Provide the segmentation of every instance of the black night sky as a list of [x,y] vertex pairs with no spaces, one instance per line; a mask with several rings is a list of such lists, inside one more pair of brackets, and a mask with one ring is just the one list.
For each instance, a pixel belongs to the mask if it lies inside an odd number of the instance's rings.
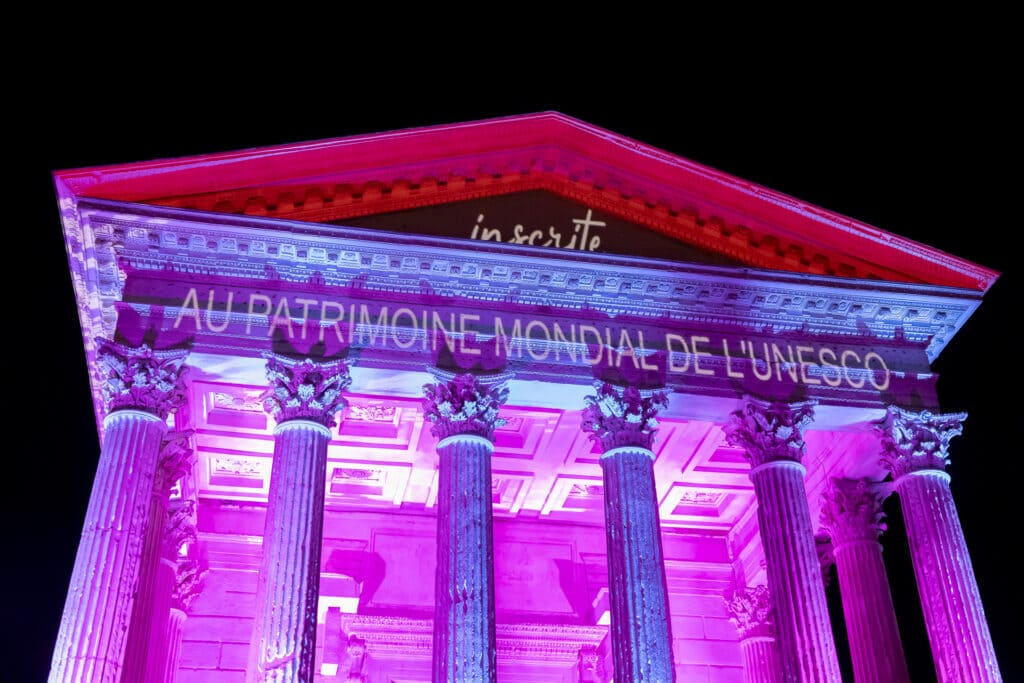
[[[1019,563],[1013,560],[1022,496],[1019,437],[1020,345],[1010,325],[1019,310],[1018,217],[1008,206],[1020,193],[992,162],[1008,152],[1010,115],[1003,102],[972,75],[980,57],[965,67],[952,52],[930,64],[845,65],[823,82],[797,70],[768,77],[749,68],[712,76],[684,63],[619,78],[603,73],[577,74],[578,65],[547,76],[543,88],[526,73],[488,83],[440,70],[403,73],[357,72],[322,83],[298,73],[288,87],[267,83],[260,73],[203,84],[161,72],[149,89],[94,84],[42,95],[29,105],[26,139],[14,142],[24,160],[16,166],[18,212],[6,216],[5,232],[24,241],[8,252],[5,333],[7,463],[17,466],[4,485],[6,536],[0,619],[4,682],[45,679],[99,451],[80,333],[49,170],[154,159],[553,109],[987,266],[1004,273],[978,311],[935,363],[944,410],[970,412],[965,434],[952,444],[952,484],[1005,680],[1024,680],[1024,653],[1016,642],[1021,617]],[[935,681],[898,504],[888,501],[890,530],[883,539],[913,681]],[[852,681],[844,633],[836,633],[846,676]],[[833,581],[829,599],[838,610],[837,581]]]

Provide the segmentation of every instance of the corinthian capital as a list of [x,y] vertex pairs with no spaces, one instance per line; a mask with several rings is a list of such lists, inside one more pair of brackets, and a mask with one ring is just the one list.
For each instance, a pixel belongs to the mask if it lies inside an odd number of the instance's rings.
[[753,467],[776,461],[788,461],[801,462],[805,448],[803,431],[813,418],[813,402],[801,402],[765,401],[747,396],[741,409],[733,413],[724,430],[729,444],[743,448]]
[[582,430],[591,434],[591,438],[599,441],[605,451],[624,446],[635,446],[651,450],[657,430],[657,412],[668,405],[667,395],[663,392],[655,392],[645,397],[637,387],[631,386],[621,390],[607,383],[603,383],[598,388],[596,395],[584,397],[587,405],[583,412]]
[[187,543],[194,543],[197,538],[197,532],[195,520],[195,502],[187,499],[177,499],[170,502],[164,523],[163,550],[164,556],[170,559],[177,559],[182,548]]
[[264,397],[264,409],[273,416],[278,423],[290,420],[311,420],[329,428],[335,425],[334,415],[348,405],[341,393],[351,384],[348,365],[343,361],[319,362],[310,359],[298,360],[270,354],[267,358],[267,375],[270,385]]
[[194,452],[191,441],[194,430],[182,430],[167,433],[164,438],[159,456],[158,473],[155,482],[154,491],[158,494],[167,497],[178,480],[190,471],[195,461]]
[[741,587],[727,590],[724,597],[731,621],[737,629],[741,639],[759,636],[774,637],[774,626],[773,609],[770,598],[770,594],[766,586],[761,585],[750,588]]
[[894,480],[908,473],[925,470],[944,470],[949,461],[948,449],[951,440],[962,433],[966,413],[936,414],[926,411],[916,413],[889,405],[884,423],[880,427],[882,434],[882,464],[890,470]]
[[449,377],[438,372],[440,382],[424,385],[424,408],[426,418],[433,422],[431,433],[439,439],[462,434],[477,435],[492,441],[495,428],[505,425],[505,420],[498,417],[499,408],[507,400],[508,390],[504,383],[509,375],[500,375],[491,382],[469,373]]
[[144,344],[138,348],[130,347],[107,340],[100,340],[97,355],[103,378],[102,388],[108,412],[126,409],[134,409],[148,412],[164,420],[184,401],[185,393],[183,380],[187,368],[183,366],[187,353],[183,350],[157,351]]
[[172,607],[188,613],[195,599],[202,590],[205,578],[208,571],[199,560],[192,558],[184,558],[178,561],[175,585],[172,591]]
[[834,547],[840,547],[847,543],[861,541],[875,541],[886,528],[882,506],[885,496],[865,479],[857,480],[832,478],[822,495],[822,504],[820,520],[822,528],[828,533]]

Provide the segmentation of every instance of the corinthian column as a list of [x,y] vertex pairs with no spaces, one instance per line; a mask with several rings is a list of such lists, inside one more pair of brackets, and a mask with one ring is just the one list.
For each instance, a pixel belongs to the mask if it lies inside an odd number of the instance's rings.
[[256,611],[249,678],[253,681],[299,682],[312,680],[321,553],[327,450],[335,414],[347,405],[341,393],[352,382],[344,362],[319,363],[309,360],[297,361],[272,355],[267,362],[267,373],[270,384],[264,406],[277,422],[263,543],[263,552],[256,594]]
[[936,669],[940,680],[962,683],[1002,681],[972,565],[945,469],[950,440],[961,433],[965,413],[938,415],[928,412],[914,413],[890,406],[883,429],[883,461],[892,474],[904,515],[913,565]]
[[180,650],[182,639],[182,630],[192,603],[202,589],[206,570],[200,561],[192,557],[181,557],[176,563],[169,615],[167,620],[165,641],[168,647],[163,659],[166,665],[162,677],[153,677],[153,682],[171,683],[175,681],[180,658]]
[[772,608],[768,588],[762,585],[751,588],[740,588],[727,591],[724,597],[730,616],[730,620],[736,627],[739,634],[744,666],[744,683],[778,683],[782,680],[778,659]]
[[[181,557],[181,550],[189,543],[190,550],[196,540],[197,534],[195,523],[195,502],[189,499],[178,499],[171,502],[165,514],[165,522],[161,556],[158,568],[155,590],[153,626],[151,632],[146,681],[160,683],[172,680],[177,668],[177,655],[179,644],[168,639],[172,610],[178,609],[182,601],[176,594],[178,590],[178,573],[182,563],[195,562],[190,556]],[[198,580],[189,582],[188,603],[192,601],[199,589]],[[175,634],[180,641],[180,627]]]
[[123,679],[127,683],[149,683],[155,679],[149,669],[156,664],[162,674],[163,663],[161,654],[171,586],[165,578],[161,581],[161,573],[166,571],[161,565],[162,551],[165,545],[165,526],[162,522],[167,515],[171,489],[178,480],[191,469],[194,458],[190,442],[192,430],[169,433],[165,436],[154,481],[150,515],[151,521],[144,543],[139,584],[129,633]]
[[496,678],[496,654],[494,598],[491,459],[494,429],[506,422],[497,415],[509,392],[503,383],[510,376],[501,374],[488,383],[471,374],[455,376],[438,372],[439,383],[425,385],[424,416],[433,422],[431,433],[438,438],[437,451],[439,458],[437,544],[435,597],[433,675],[435,683],[494,682]]
[[155,351],[146,346],[131,348],[102,340],[96,355],[104,374],[103,391],[107,405],[103,443],[53,657],[49,680],[53,682],[120,681],[135,594],[138,589],[144,544],[151,524],[152,500],[157,464],[168,416],[183,399],[184,351]]
[[853,665],[855,682],[860,683],[909,683],[909,675],[903,650],[880,544],[878,538],[885,529],[882,507],[883,494],[864,480],[857,481],[833,478],[822,497],[821,524],[831,538],[839,582]]
[[740,411],[735,412],[726,428],[729,443],[743,448],[752,466],[750,473],[758,504],[758,523],[766,560],[769,590],[773,599],[783,680],[792,680],[839,683],[841,679],[804,484],[805,469],[801,463],[805,448],[802,432],[812,418],[812,405],[808,403],[767,402],[747,397]]
[[603,472],[614,681],[625,683],[663,683],[675,680],[669,610],[653,467],[654,455],[651,450],[657,426],[656,414],[658,409],[667,405],[666,395],[661,392],[645,397],[634,386],[620,390],[603,383],[595,396],[586,396],[587,406],[583,412],[582,429],[600,442],[604,452],[600,460]]

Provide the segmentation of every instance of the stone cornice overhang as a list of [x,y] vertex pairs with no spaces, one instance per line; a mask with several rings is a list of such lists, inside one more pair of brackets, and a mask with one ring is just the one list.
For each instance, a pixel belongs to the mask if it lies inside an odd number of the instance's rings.
[[672,262],[576,251],[416,235],[86,199],[64,209],[67,244],[94,389],[97,385],[94,338],[113,335],[114,305],[121,300],[126,272],[212,283],[264,283],[271,271],[280,287],[344,293],[357,286],[362,296],[399,297],[428,289],[438,301],[543,307],[558,311],[592,311],[665,325],[714,326],[730,329],[864,340],[915,351],[930,362],[979,305],[983,293],[973,290]]
[[190,157],[56,172],[55,179],[61,197],[93,197],[233,213],[257,213],[296,220],[324,221],[530,189],[545,189],[582,202],[693,245],[765,269],[914,282],[987,290],[999,275],[990,269],[556,112],[542,113]]

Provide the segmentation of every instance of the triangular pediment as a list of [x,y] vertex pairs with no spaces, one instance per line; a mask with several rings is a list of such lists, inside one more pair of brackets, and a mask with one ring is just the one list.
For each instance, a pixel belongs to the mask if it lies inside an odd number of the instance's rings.
[[[515,237],[516,224],[530,235],[554,226],[568,244],[572,218],[562,215],[561,208],[590,212],[615,230],[602,231],[602,243],[613,253],[832,276],[941,285],[986,291],[998,275],[989,269],[557,113],[546,113],[171,160],[57,172],[58,189],[67,197],[90,197],[223,213],[263,216],[308,222],[408,230],[468,238],[481,212],[491,224],[484,226],[499,231],[504,243]],[[517,201],[531,198],[539,202],[536,211]],[[519,220],[514,215],[529,210],[536,214]]]

